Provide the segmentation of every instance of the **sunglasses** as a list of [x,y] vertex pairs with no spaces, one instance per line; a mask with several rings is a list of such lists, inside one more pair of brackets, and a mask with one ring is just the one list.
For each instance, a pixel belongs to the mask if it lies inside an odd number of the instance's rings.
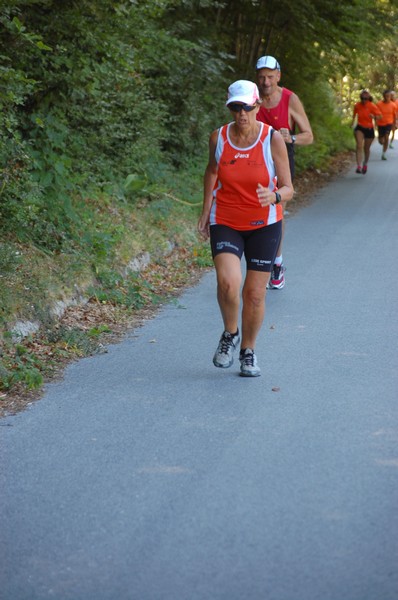
[[255,109],[257,105],[250,105],[234,103],[231,103],[227,105],[229,109],[233,112],[237,112],[238,113],[242,111],[243,110],[246,112],[250,112]]

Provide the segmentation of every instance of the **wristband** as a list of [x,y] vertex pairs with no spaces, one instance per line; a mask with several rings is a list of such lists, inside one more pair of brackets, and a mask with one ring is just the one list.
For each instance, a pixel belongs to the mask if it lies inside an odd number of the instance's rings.
[[274,192],[276,197],[276,199],[274,203],[275,204],[279,204],[281,201],[281,197],[279,193],[278,192]]

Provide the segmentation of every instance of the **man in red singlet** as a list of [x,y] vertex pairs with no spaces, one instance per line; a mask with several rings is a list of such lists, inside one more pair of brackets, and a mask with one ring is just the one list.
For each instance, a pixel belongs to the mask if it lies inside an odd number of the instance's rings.
[[[291,91],[278,85],[281,77],[281,70],[278,61],[270,55],[259,58],[256,65],[257,81],[262,101],[257,117],[258,120],[270,125],[280,132],[286,144],[287,148],[292,179],[294,179],[294,151],[296,145],[310,145],[313,141],[313,134],[309,121],[299,97]],[[280,289],[285,285],[283,258],[282,260],[282,245],[284,230],[283,226],[282,238],[276,257],[269,284],[269,288]]]

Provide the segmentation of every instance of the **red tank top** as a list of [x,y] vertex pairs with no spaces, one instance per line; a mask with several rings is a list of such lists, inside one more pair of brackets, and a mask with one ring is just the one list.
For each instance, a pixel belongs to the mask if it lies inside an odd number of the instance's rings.
[[271,134],[272,128],[262,123],[257,140],[248,148],[239,148],[234,146],[229,137],[229,131],[233,122],[219,129],[215,155],[218,166],[217,180],[213,192],[213,202],[210,215],[210,225],[220,224],[225,225],[237,230],[251,230],[275,223],[283,218],[283,213],[281,204],[262,207],[259,202],[256,190],[259,183],[273,191],[277,189],[276,184],[276,174],[271,152]]
[[272,108],[266,108],[261,106],[256,116],[257,120],[272,126],[277,130],[281,128],[286,128],[294,132],[294,123],[290,129],[289,120],[289,100],[293,92],[285,88],[282,88],[282,93],[281,98],[277,106]]

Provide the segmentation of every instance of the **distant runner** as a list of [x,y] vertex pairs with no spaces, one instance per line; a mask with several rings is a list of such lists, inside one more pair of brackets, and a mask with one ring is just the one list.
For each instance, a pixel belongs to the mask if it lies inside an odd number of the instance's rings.
[[381,113],[378,107],[373,103],[373,99],[369,92],[364,89],[360,95],[360,101],[355,104],[353,112],[352,128],[357,121],[354,131],[356,145],[356,156],[357,164],[356,173],[363,174],[367,173],[369,157],[370,157],[370,148],[375,137],[374,122],[381,118]]
[[392,95],[390,90],[385,90],[383,93],[383,100],[379,101],[376,106],[378,107],[382,115],[377,124],[378,128],[378,135],[379,143],[383,146],[381,160],[387,160],[386,154],[389,146],[389,138],[393,125],[396,121],[397,108],[395,102],[392,101]]

